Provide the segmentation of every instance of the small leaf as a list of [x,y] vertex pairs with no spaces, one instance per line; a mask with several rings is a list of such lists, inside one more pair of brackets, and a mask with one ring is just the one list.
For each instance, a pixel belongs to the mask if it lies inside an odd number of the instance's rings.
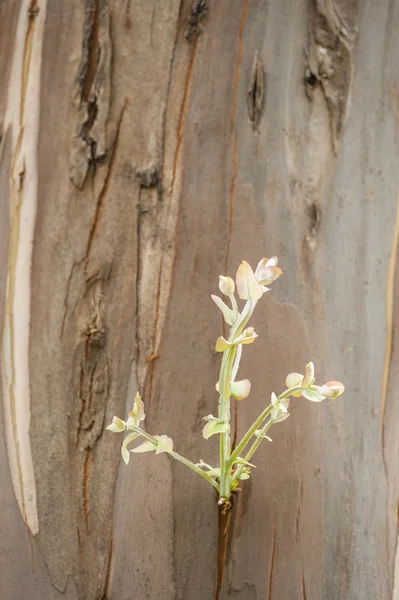
[[283,421],[287,419],[290,415],[290,413],[283,413],[279,412],[274,409],[271,412],[271,419],[273,422],[274,423],[278,423]]
[[144,404],[138,391],[135,397],[132,411],[128,412],[129,420],[128,422],[130,427],[135,426],[139,427],[141,421],[145,420]]
[[246,480],[250,478],[250,473],[247,471],[243,471],[238,477],[239,480]]
[[208,439],[214,435],[220,433],[229,433],[230,429],[229,424],[218,420],[211,420],[204,426],[203,431],[203,438]]
[[235,286],[234,282],[232,278],[223,276],[219,276],[219,288],[221,292],[225,295],[229,297],[233,296],[235,291]]
[[276,411],[279,411],[279,401],[275,393],[273,392],[272,391],[271,398],[271,403],[273,407]]
[[120,432],[125,430],[126,428],[126,423],[118,417],[114,416],[113,419],[112,423],[105,428],[108,430],[114,432]]
[[242,457],[238,457],[234,462],[234,464],[240,464],[245,465],[255,468],[257,467],[251,463],[247,461],[243,458]]
[[219,419],[211,414],[208,415],[204,417],[203,416],[203,420],[210,421],[215,421],[219,422]]
[[318,386],[311,386],[303,389],[302,392],[303,397],[311,401],[316,402],[320,402],[324,400],[325,400],[326,396],[321,393],[317,387]]
[[221,472],[220,468],[213,467],[200,459],[200,462],[196,464],[196,466],[201,468],[208,469],[203,471],[213,476],[220,477]]
[[130,457],[129,453],[126,447],[124,446],[122,446],[121,452],[123,460],[124,460],[126,466],[129,463]]
[[249,396],[251,389],[251,382],[247,379],[243,379],[245,380],[236,381],[231,384],[231,394],[236,400],[240,401],[244,400]]
[[223,315],[225,322],[230,325],[233,325],[235,321],[234,320],[234,314],[232,310],[228,308],[228,307],[224,302],[222,299],[215,295],[211,295],[212,299],[221,311]]
[[125,464],[129,464],[130,457],[129,452],[127,448],[128,444],[135,440],[138,436],[138,434],[134,432],[129,434],[128,434],[124,440],[122,445],[121,452]]
[[216,352],[223,352],[227,349],[233,346],[234,344],[227,342],[223,336],[222,336],[217,339],[217,340],[215,348]]
[[148,440],[144,440],[140,445],[130,450],[130,452],[135,453],[141,453],[155,451],[158,447],[150,441]]
[[262,296],[264,292],[261,285],[257,280],[253,271],[250,265],[246,261],[242,261],[241,265],[238,268],[236,275],[236,279],[237,291],[240,298],[246,300],[259,300]]
[[279,404],[280,412],[285,413],[289,412],[288,411],[289,403],[289,399],[287,398],[280,401],[279,400]]
[[253,343],[258,336],[255,331],[253,327],[247,327],[239,337],[234,340],[234,345],[241,344],[248,344]]
[[269,436],[262,432],[262,430],[256,430],[255,432],[255,436],[259,438],[266,439],[271,442],[272,442],[272,440]]
[[304,377],[302,374],[293,372],[295,373],[290,373],[287,377],[285,382],[288,389],[289,388],[296,387],[302,385],[302,382]]
[[169,437],[165,435],[160,435],[162,436],[153,436],[158,440],[158,444],[156,448],[156,454],[159,454],[165,452],[169,453],[173,451],[173,440]]

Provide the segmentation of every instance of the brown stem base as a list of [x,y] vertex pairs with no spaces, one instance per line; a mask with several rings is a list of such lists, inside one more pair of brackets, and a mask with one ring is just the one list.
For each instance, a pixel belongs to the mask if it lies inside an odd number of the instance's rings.
[[232,514],[232,503],[227,504],[218,505],[218,542],[217,565],[217,577],[214,594],[214,600],[219,600],[225,572],[228,545]]

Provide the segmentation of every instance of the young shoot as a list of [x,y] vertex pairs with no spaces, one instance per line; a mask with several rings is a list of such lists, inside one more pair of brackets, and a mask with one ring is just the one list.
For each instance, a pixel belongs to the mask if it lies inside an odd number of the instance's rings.
[[[154,452],[158,454],[165,452],[198,474],[216,489],[219,497],[219,505],[225,506],[226,510],[231,506],[231,495],[238,490],[239,482],[250,478],[253,465],[250,461],[263,440],[272,441],[268,434],[271,426],[287,419],[290,399],[301,396],[313,402],[320,402],[328,398],[336,398],[344,392],[344,385],[337,381],[332,381],[316,386],[312,361],[305,365],[305,374],[293,373],[289,374],[286,379],[286,389],[278,396],[272,391],[270,401],[234,449],[230,439],[231,401],[242,401],[249,397],[252,385],[248,379],[236,380],[244,345],[251,344],[258,338],[253,327],[246,327],[259,300],[269,290],[267,286],[274,282],[282,273],[278,265],[277,256],[270,259],[262,258],[254,272],[250,265],[244,260],[238,268],[235,280],[225,276],[219,276],[219,290],[226,297],[228,304],[218,296],[212,295],[213,300],[222,313],[225,321],[231,328],[227,340],[222,336],[217,339],[215,349],[222,354],[220,373],[216,387],[219,397],[216,416],[210,415],[204,417],[206,423],[203,429],[203,436],[206,440],[215,435],[219,435],[219,465],[215,467],[203,462],[193,463],[173,450],[173,440],[166,435],[149,435],[141,424],[145,419],[144,404],[138,391],[132,409],[129,413],[126,422],[115,416],[107,429],[113,432],[128,432],[123,442],[121,451],[124,462],[128,464],[131,453]],[[245,303],[240,313],[235,293]],[[140,444],[132,448],[127,447],[136,440],[141,440]]]

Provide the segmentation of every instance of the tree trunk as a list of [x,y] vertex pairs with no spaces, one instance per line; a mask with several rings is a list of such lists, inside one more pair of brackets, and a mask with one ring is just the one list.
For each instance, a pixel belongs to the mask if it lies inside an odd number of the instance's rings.
[[[211,598],[249,600],[398,600],[395,568],[398,528],[399,349],[393,338],[399,327],[399,294],[397,193],[399,165],[399,2],[379,0],[3,0],[0,5],[0,266],[1,365],[0,486],[0,595],[3,600],[206,600]],[[223,586],[217,595],[218,511],[212,489],[165,455],[133,457],[128,468],[120,463],[120,437],[104,431],[114,414],[125,415],[138,388],[147,406],[147,430],[172,436],[177,450],[192,459],[216,462],[217,440],[204,441],[201,435],[202,417],[214,411],[220,356],[213,351],[222,324],[209,295],[217,292],[217,275],[234,273],[241,258],[253,262],[276,253],[285,273],[260,305],[253,321],[260,339],[246,351],[241,371],[252,381],[251,397],[235,409],[236,430],[241,435],[265,405],[272,390],[282,391],[286,374],[314,359],[321,380],[340,379],[346,384],[346,395],[320,406],[297,399],[290,419],[274,429],[273,442],[260,450],[252,480],[243,485],[232,512]]]

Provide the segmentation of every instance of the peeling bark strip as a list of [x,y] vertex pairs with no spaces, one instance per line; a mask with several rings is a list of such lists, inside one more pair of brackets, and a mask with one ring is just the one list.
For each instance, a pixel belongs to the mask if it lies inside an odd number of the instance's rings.
[[393,239],[387,278],[386,309],[386,325],[387,331],[385,356],[383,378],[382,384],[381,407],[381,416],[380,420],[381,428],[382,452],[384,459],[384,463],[386,463],[385,453],[386,453],[384,438],[385,430],[384,430],[386,410],[386,405],[393,348],[394,338],[394,310],[395,288],[395,279],[397,266],[399,247],[399,191],[398,193],[398,200],[397,211]]
[[94,167],[105,158],[106,150],[106,125],[109,111],[111,84],[110,78],[112,45],[111,46],[109,15],[107,0],[86,0],[86,19],[84,25],[82,55],[76,82],[73,101],[77,111],[76,124],[70,150],[70,175],[73,182],[79,189],[83,188],[90,167]]
[[[33,534],[38,533],[39,527],[36,502],[36,490],[29,434],[30,412],[29,361],[30,304],[31,288],[30,274],[37,203],[37,149],[39,124],[40,76],[43,34],[46,11],[46,1],[25,0],[21,5],[4,122],[4,130],[11,129],[13,155],[10,176],[10,241],[7,286],[2,344],[3,395],[7,448],[13,486],[19,507],[26,523]],[[24,110],[29,106],[29,111]]]
[[306,50],[307,58],[307,64],[305,74],[305,84],[307,97],[312,101],[314,88],[319,84],[324,94],[329,112],[332,145],[335,153],[337,152],[338,142],[344,130],[350,102],[351,88],[354,70],[354,61],[353,54],[357,32],[355,28],[345,24],[332,0],[315,0],[315,8],[311,23],[309,46]]

